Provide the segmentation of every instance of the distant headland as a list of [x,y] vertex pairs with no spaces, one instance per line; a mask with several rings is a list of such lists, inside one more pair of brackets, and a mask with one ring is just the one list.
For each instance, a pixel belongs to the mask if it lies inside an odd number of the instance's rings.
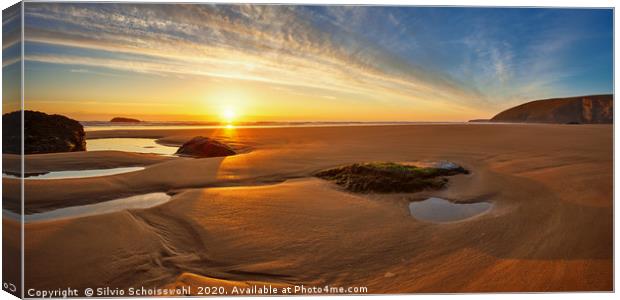
[[531,101],[511,108],[503,111],[488,120],[481,119],[471,120],[468,122],[486,122],[531,123],[579,124],[609,124],[613,123],[613,94],[605,94],[603,95],[594,95],[563,98],[556,98]]
[[110,120],[110,122],[125,123],[140,123],[141,121],[137,119],[121,117],[115,117]]

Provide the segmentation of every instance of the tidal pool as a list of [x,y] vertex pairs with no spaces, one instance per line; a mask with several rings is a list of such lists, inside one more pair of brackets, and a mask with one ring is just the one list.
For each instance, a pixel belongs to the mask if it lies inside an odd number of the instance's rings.
[[492,204],[487,202],[467,203],[454,203],[444,199],[432,197],[422,201],[412,202],[409,205],[410,214],[415,218],[419,220],[437,223],[452,222],[467,219],[487,212],[492,206]]
[[[30,180],[41,180],[60,179],[79,178],[83,178],[105,176],[138,171],[144,169],[144,167],[125,167],[121,168],[97,169],[84,170],[62,171],[54,171],[45,173],[35,174],[25,174],[25,179]],[[19,176],[12,174],[3,173],[3,178],[10,178],[19,179]]]
[[[97,215],[126,210],[131,209],[141,209],[153,207],[169,201],[172,197],[164,192],[157,192],[116,199],[98,203],[79,206],[67,207],[46,212],[26,215],[24,216],[25,222],[31,223],[32,222],[49,221],[53,220],[73,218]],[[19,218],[19,214],[11,213],[13,212],[3,211],[4,215],[10,217]]]
[[104,138],[100,139],[86,139],[87,147],[87,151],[104,151],[109,150],[129,152],[140,153],[147,153],[171,156],[175,154],[178,148],[178,147],[167,146],[157,143],[155,139],[143,138]]

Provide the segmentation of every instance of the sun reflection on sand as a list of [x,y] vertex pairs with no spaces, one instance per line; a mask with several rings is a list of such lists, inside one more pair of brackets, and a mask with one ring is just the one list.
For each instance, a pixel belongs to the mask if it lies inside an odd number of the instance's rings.
[[[223,127],[216,129],[210,134],[210,138],[214,139],[227,144],[235,143],[238,139],[238,128],[231,122],[229,123],[225,123]],[[230,171],[226,166],[230,166],[232,162],[238,162],[237,158],[241,155],[238,154],[237,155],[222,157],[222,160],[216,172],[216,178],[219,180],[234,180],[239,178],[239,176]],[[239,151],[236,148],[235,151]]]
[[224,127],[214,131],[212,137],[218,139],[222,139],[222,138],[229,141],[233,141],[237,139],[238,135],[238,127],[236,126],[232,123],[227,123]]

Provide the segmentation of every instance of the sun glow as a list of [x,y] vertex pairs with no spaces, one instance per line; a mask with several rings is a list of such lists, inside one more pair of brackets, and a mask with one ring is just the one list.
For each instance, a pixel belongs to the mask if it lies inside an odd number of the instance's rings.
[[228,107],[224,107],[221,113],[221,117],[225,124],[226,122],[227,124],[228,125],[232,125],[232,124],[235,120],[237,117],[237,115],[233,107],[227,106]]

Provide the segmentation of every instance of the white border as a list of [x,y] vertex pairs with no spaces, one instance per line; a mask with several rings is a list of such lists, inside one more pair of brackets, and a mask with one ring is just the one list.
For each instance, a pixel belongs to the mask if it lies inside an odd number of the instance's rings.
[[[480,0],[475,1],[469,0],[419,0],[407,1],[389,0],[385,1],[371,0],[357,0],[353,1],[341,0],[283,0],[277,1],[261,0],[257,1],[247,0],[205,1],[159,0],[140,1],[132,0],[123,0],[115,2],[205,2],[248,3],[280,3],[303,4],[357,4],[380,5],[461,6],[492,6],[515,7],[599,7],[604,8],[615,7],[614,1],[608,0],[592,0],[588,1],[580,0]],[[424,294],[361,296],[322,296],[316,299],[343,299],[342,297],[354,298],[369,297],[377,299],[402,299],[406,297],[414,297],[418,299],[520,299],[524,296],[533,299],[561,299],[566,300],[587,298],[592,300],[597,299],[615,299],[614,293],[518,293],[516,294],[438,294],[432,295]],[[616,162],[614,158],[614,288],[618,286],[618,279],[615,273],[618,255],[618,249],[615,245],[615,240],[618,227],[615,217],[618,216],[618,207],[615,203],[616,189],[620,181],[615,172]],[[615,80],[618,49],[616,34],[619,26],[615,21],[615,11],[614,14],[614,92],[618,84]],[[617,143],[619,135],[614,126],[614,157],[617,157],[618,151]],[[4,9],[16,3],[16,0],[0,0],[1,8]],[[104,2],[106,1],[78,0],[55,1],[58,2]],[[0,294],[0,299],[8,299],[11,295],[3,291]],[[22,59],[22,99],[24,94],[23,85],[23,56]],[[226,297],[226,299],[248,299],[243,297]],[[26,0],[26,2],[46,2],[34,0]],[[616,113],[617,106],[614,108],[614,119],[617,115]],[[178,298],[156,298],[160,299],[180,299]],[[2,77],[0,71],[0,83]]]

